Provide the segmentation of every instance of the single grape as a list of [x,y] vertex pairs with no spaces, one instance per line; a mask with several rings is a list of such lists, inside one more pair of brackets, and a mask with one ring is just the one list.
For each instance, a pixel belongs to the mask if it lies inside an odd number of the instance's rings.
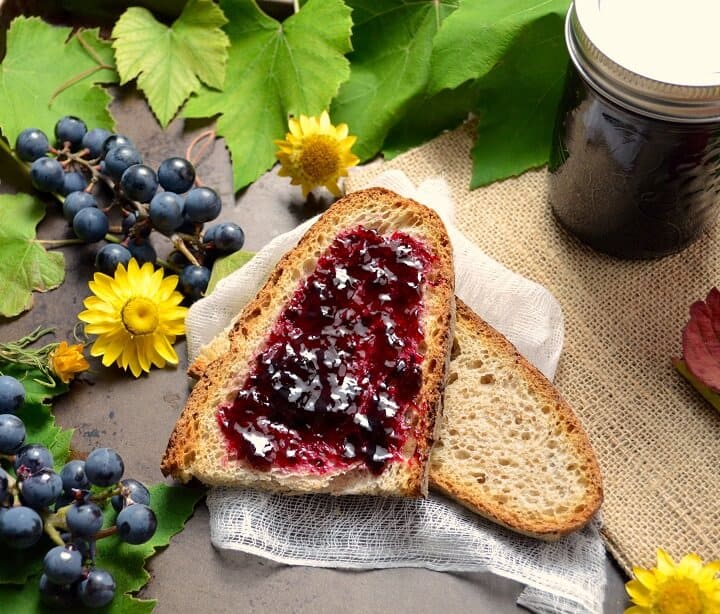
[[87,131],[85,123],[79,118],[72,116],[66,116],[59,119],[55,126],[55,135],[59,146],[62,147],[68,141],[72,149],[75,150],[79,148]]
[[108,243],[97,252],[95,260],[95,268],[101,272],[113,277],[118,264],[123,264],[127,269],[127,265],[132,256],[129,250],[125,247],[118,244]]
[[[181,226],[176,229],[177,232],[189,235],[195,235],[197,230],[197,226],[202,226],[202,224],[196,224],[184,217]],[[184,209],[184,200],[183,202],[183,211]]]
[[86,243],[92,243],[103,239],[108,232],[109,228],[109,222],[106,214],[94,207],[88,207],[82,209],[77,212],[73,219],[73,230],[76,236]]
[[87,187],[88,183],[87,179],[83,173],[76,171],[72,171],[64,173],[63,184],[59,193],[65,196],[73,192],[84,190]]
[[189,260],[187,258],[183,253],[178,250],[174,250],[169,253],[167,257],[167,261],[172,265],[178,269],[181,269],[190,264]]
[[85,469],[87,477],[92,484],[99,486],[110,486],[116,484],[122,477],[124,470],[124,463],[120,455],[113,448],[96,448],[87,457],[85,463]]
[[30,443],[21,447],[16,454],[13,466],[16,474],[23,473],[30,475],[44,469],[53,469],[53,458],[51,453],[45,446],[35,443]]
[[74,536],[87,537],[92,537],[102,528],[103,520],[102,510],[96,503],[89,501],[88,502],[74,503],[69,506],[66,513],[66,519],[68,528]]
[[14,413],[25,403],[25,390],[22,384],[14,377],[7,375],[2,375],[0,378],[0,413]]
[[180,276],[180,286],[183,294],[193,300],[201,298],[207,288],[210,278],[210,271],[207,267],[195,265],[189,265],[182,270]]
[[85,473],[85,462],[81,460],[75,459],[67,462],[61,470],[60,475],[62,482],[63,489],[68,493],[74,490],[89,490],[90,484]]
[[123,508],[119,513],[116,520],[116,524],[118,531],[118,535],[122,541],[130,544],[137,545],[147,542],[155,533],[157,526],[157,520],[154,511],[146,505],[137,503]]
[[89,150],[88,155],[89,159],[95,159],[101,157],[103,154],[103,146],[107,139],[112,136],[111,132],[105,129],[99,128],[95,128],[88,131],[82,138],[82,147]]
[[198,187],[189,191],[185,198],[184,216],[192,222],[198,223],[202,223],[210,221],[216,218],[220,213],[222,207],[220,197],[213,189],[205,187]]
[[186,192],[192,188],[196,177],[196,173],[192,163],[183,158],[177,157],[172,157],[163,161],[158,170],[158,176],[160,184],[165,190],[181,194]]
[[0,454],[11,455],[16,453],[25,442],[26,436],[26,429],[22,420],[14,414],[0,414]]
[[38,129],[31,128],[27,128],[20,133],[16,139],[15,150],[18,157],[22,160],[28,162],[32,162],[41,157],[45,156],[49,150],[49,142],[47,137],[44,132]]
[[202,237],[202,241],[204,245],[208,245],[212,243],[214,247],[215,232],[217,231],[219,224],[216,224],[211,226],[204,230]]
[[43,567],[45,575],[51,582],[58,584],[70,584],[80,579],[83,572],[83,559],[78,549],[71,545],[59,545],[49,550],[46,554],[43,561]]
[[43,509],[48,507],[53,504],[62,492],[63,486],[61,477],[56,473],[50,469],[42,469],[23,479],[20,483],[21,497],[24,504],[35,509]]
[[104,172],[114,180],[119,181],[124,171],[133,165],[142,163],[142,158],[139,152],[130,146],[124,145],[119,145],[110,149],[107,153],[104,160]]
[[128,249],[132,255],[132,257],[136,259],[140,265],[147,262],[154,264],[157,258],[156,251],[148,240],[131,240],[128,244]]
[[40,578],[38,587],[41,601],[44,605],[54,608],[71,608],[76,605],[75,593],[72,585],[62,584],[57,584],[53,582],[43,573]]
[[44,157],[40,157],[33,162],[30,169],[30,176],[32,185],[37,189],[44,192],[59,192],[62,188],[64,184],[64,172],[60,163],[54,158]]
[[127,137],[123,135],[117,134],[111,134],[104,142],[102,146],[102,155],[105,156],[112,149],[116,147],[122,146],[126,146],[135,149],[133,142]]
[[150,201],[157,191],[158,185],[158,180],[154,170],[147,166],[140,164],[136,164],[127,168],[123,173],[120,180],[120,184],[127,197],[138,202],[146,203]]
[[81,602],[86,606],[92,608],[99,608],[108,604],[113,600],[116,589],[116,584],[111,574],[107,571],[96,568],[90,571],[85,579],[81,581],[78,587],[78,595]]
[[7,500],[10,493],[9,488],[9,477],[6,471],[0,467],[0,506],[2,506]]
[[150,493],[144,484],[135,479],[130,478],[120,481],[121,495],[114,495],[111,499],[112,506],[118,513],[124,507],[128,505],[138,504],[149,505],[150,501]]
[[25,506],[18,506],[7,509],[0,517],[0,538],[4,539],[11,548],[18,549],[26,549],[38,542],[43,533],[43,522],[37,511]]
[[67,195],[63,204],[63,215],[66,220],[71,223],[76,215],[81,209],[89,207],[97,207],[97,200],[92,194],[82,191],[74,191]]
[[240,226],[232,222],[224,222],[217,225],[216,229],[212,235],[214,245],[217,250],[224,253],[230,253],[238,251],[243,247],[245,239],[244,232]]
[[183,205],[182,201],[178,195],[172,192],[167,191],[158,193],[152,198],[149,208],[149,214],[152,225],[159,231],[165,234],[169,234],[176,230],[183,222]]
[[132,212],[125,214],[122,220],[121,225],[123,234],[127,235],[132,227],[136,224],[137,218],[136,214]]

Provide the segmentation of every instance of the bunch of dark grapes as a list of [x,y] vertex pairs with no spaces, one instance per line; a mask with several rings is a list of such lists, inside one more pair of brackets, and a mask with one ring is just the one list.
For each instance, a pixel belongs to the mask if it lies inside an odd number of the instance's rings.
[[[145,543],[154,535],[157,525],[156,517],[150,506],[150,493],[142,483],[133,479],[123,479],[124,463],[119,454],[111,448],[96,448],[84,460],[71,460],[64,465],[59,473],[55,472],[52,454],[44,445],[26,442],[26,426],[15,413],[24,404],[25,390],[21,383],[11,376],[0,376],[0,557],[3,547],[26,549],[36,545],[46,535],[48,544],[53,544],[44,557],[39,589],[43,602],[48,605],[71,607],[81,604],[93,608],[103,607],[113,600],[116,589],[115,580],[109,572],[96,565],[96,544],[98,539],[117,534],[122,541],[131,544]],[[111,526],[105,526],[105,514],[115,516]]]
[[[222,207],[221,199],[214,189],[197,185],[195,167],[183,157],[168,157],[156,170],[144,164],[142,157],[129,138],[98,128],[89,130],[81,119],[71,116],[60,118],[55,127],[55,147],[41,130],[30,128],[23,130],[16,139],[15,152],[20,160],[30,164],[30,177],[35,188],[44,192],[54,193],[63,198],[63,213],[77,238],[86,243],[95,243],[111,237],[108,232],[118,230],[118,242],[108,242],[96,252],[95,267],[111,276],[120,262],[125,265],[133,257],[140,263],[157,261],[157,253],[149,239],[153,230],[170,238],[173,248],[164,266],[180,272],[180,289],[191,301],[199,298],[206,290],[215,257],[241,250],[245,239],[242,228],[233,222],[217,223],[205,229],[204,225],[218,218]],[[116,228],[110,224],[113,218],[120,222]]]

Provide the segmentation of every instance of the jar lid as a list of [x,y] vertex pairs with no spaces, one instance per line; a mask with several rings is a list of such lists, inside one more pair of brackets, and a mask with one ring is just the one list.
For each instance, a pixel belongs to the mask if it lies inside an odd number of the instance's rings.
[[619,104],[649,116],[687,122],[702,122],[720,118],[720,37],[717,32],[720,21],[720,2],[716,0],[684,0],[680,2],[665,0],[573,0],[566,22],[566,42],[572,59],[578,69],[596,88]]

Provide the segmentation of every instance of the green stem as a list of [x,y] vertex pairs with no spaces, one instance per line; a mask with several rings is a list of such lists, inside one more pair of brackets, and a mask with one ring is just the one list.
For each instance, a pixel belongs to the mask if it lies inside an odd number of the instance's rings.
[[57,248],[72,245],[82,244],[86,242],[81,239],[76,238],[74,239],[63,239],[51,240],[35,239],[34,242],[47,246],[52,249],[53,248]]
[[61,508],[55,513],[46,512],[42,514],[43,518],[44,530],[51,540],[58,545],[65,545],[65,542],[63,541],[58,529],[67,530],[66,513],[70,506],[68,505]]
[[82,32],[77,30],[75,37],[79,43],[86,51],[96,62],[100,67],[108,68],[111,70],[115,69],[104,64],[103,60],[91,46],[81,36]]
[[50,107],[57,96],[65,90],[75,84],[81,81],[87,77],[100,70],[105,69],[113,70],[113,67],[103,64],[91,67],[84,71],[67,80],[58,87],[52,94],[48,103]]

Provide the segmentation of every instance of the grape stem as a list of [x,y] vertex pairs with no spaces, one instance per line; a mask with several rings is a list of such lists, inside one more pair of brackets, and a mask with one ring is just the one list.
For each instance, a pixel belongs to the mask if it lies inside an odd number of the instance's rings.
[[82,244],[86,242],[81,239],[77,238],[70,238],[68,239],[47,240],[43,239],[35,239],[34,242],[40,244],[44,245],[51,249],[55,248],[64,247],[64,246]]
[[196,266],[200,266],[199,262],[195,256],[188,248],[181,236],[177,234],[173,234],[171,238],[174,248],[181,252],[187,259],[191,263]]
[[70,505],[61,508],[55,513],[50,513],[46,512],[42,514],[43,518],[44,531],[55,544],[63,546],[66,545],[60,534],[58,528],[66,531],[68,529],[66,519],[66,513]]
[[114,525],[105,529],[100,530],[99,532],[95,534],[94,539],[102,539],[114,535],[118,530],[116,525]]
[[[214,129],[210,129],[196,136],[187,147],[185,157],[194,167],[205,154],[213,141],[216,137],[216,132]],[[193,157],[194,149],[201,141],[205,141],[196,153]],[[195,185],[201,187],[202,183],[196,173]]]

